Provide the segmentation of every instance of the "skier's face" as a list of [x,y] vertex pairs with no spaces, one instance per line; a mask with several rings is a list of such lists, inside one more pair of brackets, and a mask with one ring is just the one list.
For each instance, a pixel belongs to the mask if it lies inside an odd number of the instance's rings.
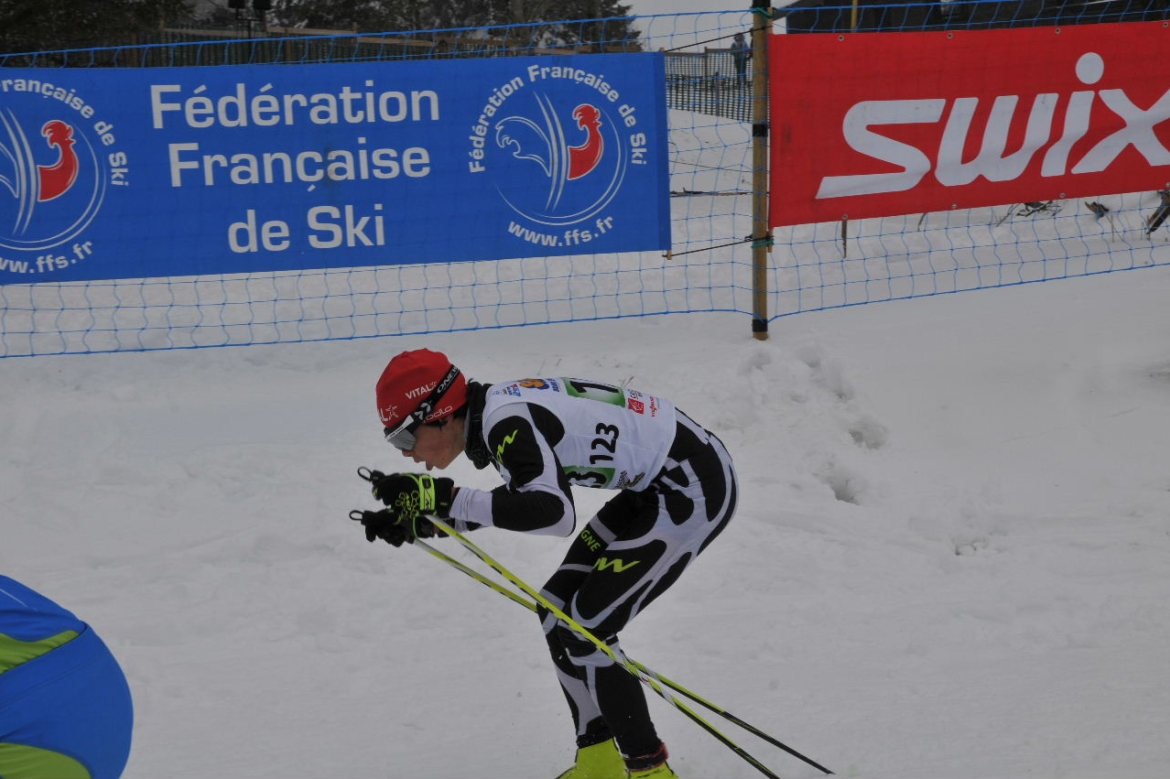
[[463,450],[463,429],[462,419],[450,418],[444,426],[422,425],[415,432],[416,441],[412,449],[402,451],[403,455],[412,459],[417,463],[425,463],[428,472],[434,468],[443,469],[452,463]]

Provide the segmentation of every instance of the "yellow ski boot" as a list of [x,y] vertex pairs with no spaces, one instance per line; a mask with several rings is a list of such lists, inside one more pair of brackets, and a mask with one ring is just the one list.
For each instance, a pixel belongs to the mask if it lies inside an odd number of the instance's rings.
[[[577,749],[575,765],[559,775],[556,779],[627,779],[626,766],[613,738],[600,743]],[[667,774],[653,779],[669,779]]]

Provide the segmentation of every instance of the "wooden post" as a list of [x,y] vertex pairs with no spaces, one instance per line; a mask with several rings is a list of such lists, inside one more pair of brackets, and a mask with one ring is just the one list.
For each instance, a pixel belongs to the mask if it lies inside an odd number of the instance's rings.
[[753,111],[752,118],[753,152],[753,228],[752,233],[753,309],[752,332],[756,340],[768,340],[768,284],[767,273],[771,239],[769,220],[769,124],[768,63],[772,25],[772,14],[769,0],[753,0],[752,61],[752,80]]

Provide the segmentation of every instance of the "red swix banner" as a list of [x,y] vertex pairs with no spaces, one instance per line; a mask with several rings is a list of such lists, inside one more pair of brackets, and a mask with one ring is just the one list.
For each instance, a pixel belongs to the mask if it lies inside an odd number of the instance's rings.
[[1160,22],[942,32],[775,35],[771,42],[771,224],[778,226],[1160,189],[1170,180],[1170,70],[1159,64],[1170,47],[1170,28]]

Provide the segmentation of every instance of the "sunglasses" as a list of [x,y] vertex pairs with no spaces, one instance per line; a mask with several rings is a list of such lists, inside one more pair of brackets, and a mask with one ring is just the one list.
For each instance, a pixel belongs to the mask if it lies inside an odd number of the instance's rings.
[[[386,441],[400,451],[408,451],[414,448],[417,443],[417,430],[424,422],[427,416],[431,414],[438,401],[451,387],[460,372],[456,367],[452,366],[442,381],[439,382],[431,392],[413,412],[407,416],[394,428],[384,427],[384,436]],[[439,423],[444,425],[445,419]]]
[[403,420],[401,424],[394,428],[384,427],[385,440],[400,451],[408,451],[414,448],[417,442],[416,432],[422,423],[422,416],[415,412]]

